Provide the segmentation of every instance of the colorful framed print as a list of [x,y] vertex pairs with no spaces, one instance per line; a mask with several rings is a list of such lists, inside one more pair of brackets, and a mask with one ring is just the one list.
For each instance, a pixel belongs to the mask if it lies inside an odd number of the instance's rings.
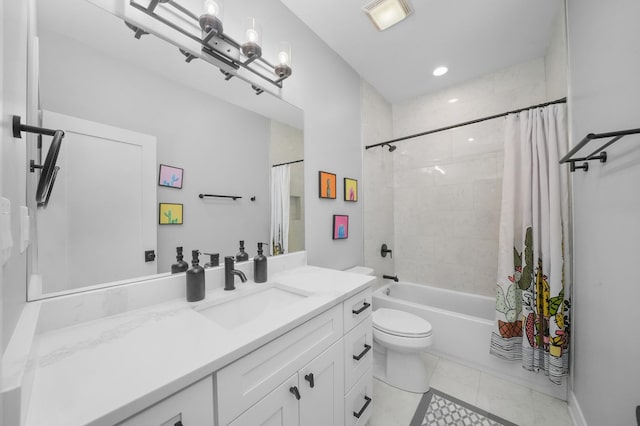
[[333,240],[342,239],[348,239],[349,215],[333,215]]
[[159,178],[158,185],[168,187],[180,189],[182,188],[183,179],[183,175],[184,169],[176,167],[162,164],[160,164],[159,173]]
[[159,203],[159,225],[179,225],[183,224],[183,204],[165,203]]
[[358,200],[358,181],[354,179],[348,178],[344,178],[344,201],[357,202]]
[[336,187],[337,187],[335,174],[323,171],[319,171],[319,197],[321,198],[336,199]]

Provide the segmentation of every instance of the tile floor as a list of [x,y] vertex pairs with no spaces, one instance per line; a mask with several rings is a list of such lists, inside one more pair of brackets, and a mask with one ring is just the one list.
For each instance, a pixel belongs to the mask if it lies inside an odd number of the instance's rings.
[[[491,375],[446,359],[426,353],[422,355],[429,373],[432,387],[510,421],[522,426],[573,426],[572,422],[565,402],[530,389],[498,378]],[[375,379],[374,380],[373,414],[369,422],[369,426],[408,426],[420,400],[422,395],[401,391]]]

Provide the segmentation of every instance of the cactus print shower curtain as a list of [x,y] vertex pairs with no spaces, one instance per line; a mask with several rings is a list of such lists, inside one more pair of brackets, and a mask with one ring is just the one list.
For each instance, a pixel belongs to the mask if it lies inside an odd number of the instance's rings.
[[533,109],[506,117],[505,154],[500,229],[496,308],[496,324],[491,340],[491,353],[506,360],[521,360],[524,368],[531,371],[543,371],[553,383],[559,384],[568,371],[570,325],[569,256],[568,246],[569,210],[568,166],[558,164],[560,153],[567,152],[566,104]]

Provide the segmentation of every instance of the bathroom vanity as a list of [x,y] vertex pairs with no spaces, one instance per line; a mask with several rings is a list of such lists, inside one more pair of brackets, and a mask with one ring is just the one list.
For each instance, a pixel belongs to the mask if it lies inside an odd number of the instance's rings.
[[[207,270],[207,293],[203,302],[187,303],[183,295],[176,298],[176,291],[184,293],[184,275],[174,275],[155,280],[35,302],[27,308],[19,326],[33,328],[31,345],[23,356],[24,369],[20,375],[16,368],[20,360],[14,349],[13,375],[20,376],[21,424],[32,425],[233,425],[281,424],[286,425],[365,425],[371,414],[372,380],[371,277],[305,265],[306,257],[301,253],[269,259],[270,269],[277,271],[266,284],[238,283],[235,292],[222,290],[222,267]],[[237,264],[249,273],[251,263]]]

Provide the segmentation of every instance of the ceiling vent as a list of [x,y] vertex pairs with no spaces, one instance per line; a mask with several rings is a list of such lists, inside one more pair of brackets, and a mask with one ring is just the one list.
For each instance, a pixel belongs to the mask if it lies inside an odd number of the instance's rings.
[[382,31],[400,22],[410,15],[413,11],[407,0],[374,0],[363,7],[363,10],[371,20],[378,30]]

